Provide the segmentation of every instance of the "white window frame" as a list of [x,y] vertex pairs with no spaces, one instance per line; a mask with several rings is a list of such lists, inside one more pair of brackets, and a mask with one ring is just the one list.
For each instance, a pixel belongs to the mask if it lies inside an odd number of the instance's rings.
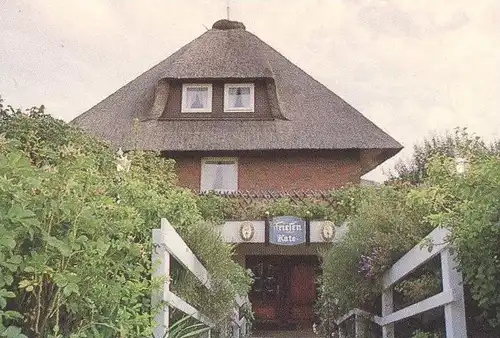
[[[254,112],[255,100],[255,87],[253,83],[232,83],[228,84],[225,84],[224,89],[224,112]],[[250,107],[240,108],[233,108],[229,107],[229,89],[232,88],[236,88],[238,87],[245,88],[249,88],[250,90]]]
[[[235,157],[203,157],[201,160],[200,186],[200,191],[203,192],[215,191],[216,192],[237,192],[238,190],[238,159]],[[214,164],[214,162],[229,162],[234,163],[235,169],[236,170],[235,177],[235,181],[233,185],[230,189],[212,189],[209,187],[207,187],[207,182],[204,181],[204,177],[205,167],[208,164]]]
[[[208,113],[212,112],[212,84],[196,84],[186,83],[188,84],[183,84],[182,88],[181,111],[183,113]],[[208,88],[208,104],[206,108],[191,108],[187,107],[187,90],[190,88]]]

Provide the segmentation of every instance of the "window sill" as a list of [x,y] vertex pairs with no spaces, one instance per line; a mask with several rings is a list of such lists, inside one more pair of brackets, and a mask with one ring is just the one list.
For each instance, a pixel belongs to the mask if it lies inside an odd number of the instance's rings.
[[200,193],[203,194],[215,193],[220,194],[235,194],[239,191],[235,190],[200,190]]
[[182,113],[182,115],[168,116],[164,116],[159,118],[158,120],[163,121],[253,121],[274,121],[275,119],[267,115],[253,116],[235,116],[230,114],[220,115],[215,116],[207,113]]
[[210,114],[213,112],[210,110],[183,110],[182,109],[181,114]]
[[225,108],[224,113],[238,113],[242,112],[247,113],[255,113],[255,112],[254,108],[250,108],[246,109],[226,109]]

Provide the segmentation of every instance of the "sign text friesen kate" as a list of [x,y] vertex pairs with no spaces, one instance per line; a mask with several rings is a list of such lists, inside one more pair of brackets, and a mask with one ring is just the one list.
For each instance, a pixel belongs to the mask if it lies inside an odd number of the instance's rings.
[[280,245],[296,245],[305,243],[306,239],[305,233],[306,233],[305,221],[299,218],[290,216],[280,216],[272,219],[270,223],[269,234],[269,239],[270,243]]

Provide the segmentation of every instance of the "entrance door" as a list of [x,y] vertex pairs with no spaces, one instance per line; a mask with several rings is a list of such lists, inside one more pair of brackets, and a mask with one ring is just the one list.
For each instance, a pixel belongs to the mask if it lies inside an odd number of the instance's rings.
[[311,323],[314,315],[313,306],[316,296],[315,273],[319,265],[316,256],[246,256],[246,267],[252,270],[254,277],[254,282],[249,296],[257,322],[262,323],[282,324],[286,325],[301,322]]

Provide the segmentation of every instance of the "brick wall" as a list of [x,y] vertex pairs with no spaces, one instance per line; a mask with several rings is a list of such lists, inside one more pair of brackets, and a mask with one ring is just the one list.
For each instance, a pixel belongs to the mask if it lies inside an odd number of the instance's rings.
[[238,190],[263,190],[282,191],[305,190],[327,190],[339,187],[349,182],[357,184],[360,180],[361,169],[358,151],[296,151],[294,152],[285,152],[205,153],[175,154],[165,155],[175,159],[179,185],[199,191],[201,170],[201,158],[210,156],[233,157],[238,157]]

